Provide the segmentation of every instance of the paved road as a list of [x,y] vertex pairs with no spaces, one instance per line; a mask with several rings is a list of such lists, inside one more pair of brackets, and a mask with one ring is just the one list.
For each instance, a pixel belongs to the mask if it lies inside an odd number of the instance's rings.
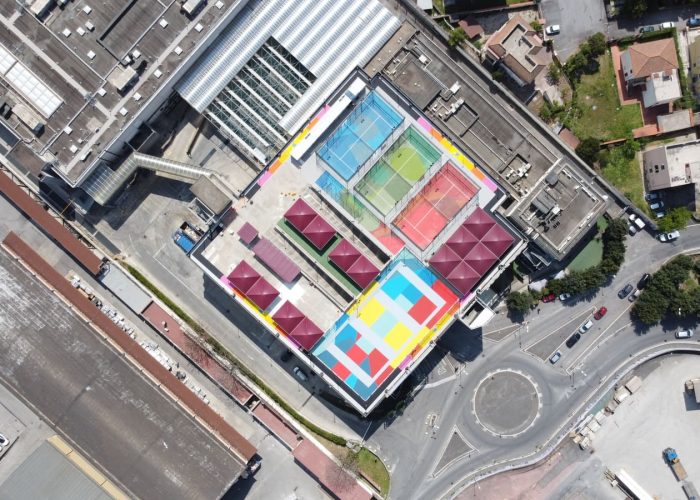
[[[534,453],[544,448],[561,427],[570,420],[573,410],[586,402],[604,386],[600,383],[633,355],[653,345],[675,343],[673,335],[677,325],[656,326],[643,333],[635,331],[629,316],[630,301],[617,298],[617,291],[628,282],[635,283],[644,271],[652,272],[671,256],[685,251],[700,250],[700,228],[694,227],[685,231],[675,244],[662,244],[645,232],[628,239],[627,261],[611,284],[594,295],[564,304],[558,302],[542,305],[540,314],[529,315],[528,323],[497,343],[466,329],[449,331],[438,344],[463,363],[461,375],[442,385],[422,389],[402,417],[375,432],[372,438],[393,470],[392,498],[437,498],[454,494],[475,475],[474,471],[511,459]],[[532,428],[516,438],[498,438],[484,431],[474,417],[470,403],[479,382],[490,373],[500,369],[513,369],[528,374],[541,390],[540,414]],[[571,318],[604,304],[609,313],[589,331],[573,349],[562,348],[563,359],[555,366],[522,350],[557,331],[562,323],[561,318]],[[456,428],[476,452],[467,453],[433,477],[435,467]],[[438,430],[428,429],[425,423],[425,415],[437,413]],[[499,317],[489,327],[493,332],[505,328],[510,320]]]

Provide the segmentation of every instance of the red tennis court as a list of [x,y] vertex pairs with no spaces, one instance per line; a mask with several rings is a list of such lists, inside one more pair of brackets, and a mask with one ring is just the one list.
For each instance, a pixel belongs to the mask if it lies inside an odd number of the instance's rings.
[[423,188],[419,194],[413,199],[394,221],[394,225],[417,246],[422,250],[426,249],[447,224],[478,192],[478,188],[462,175],[453,164],[448,161]]

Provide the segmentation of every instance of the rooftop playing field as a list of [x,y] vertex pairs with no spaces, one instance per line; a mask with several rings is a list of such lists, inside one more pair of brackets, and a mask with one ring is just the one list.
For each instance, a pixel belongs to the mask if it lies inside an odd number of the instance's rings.
[[378,281],[359,297],[355,305],[343,314],[311,352],[343,385],[363,401],[367,401],[392,374],[405,367],[423,351],[451,318],[458,306],[458,297],[424,265],[404,249],[383,272]]
[[350,114],[341,124],[331,137],[319,148],[318,155],[345,181],[351,179],[361,165],[365,163],[369,158],[384,142],[389,136],[403,121],[403,117],[380,97],[376,92],[371,92]]
[[440,152],[435,148],[413,127],[408,127],[380,159],[365,175],[354,188],[378,210],[384,215],[388,214],[416,183],[420,181],[432,165],[440,159]]
[[452,218],[470,202],[479,191],[477,187],[458,171],[454,165],[448,161],[423,188],[419,194],[414,198],[410,202],[394,221],[394,225],[420,249],[425,250]]

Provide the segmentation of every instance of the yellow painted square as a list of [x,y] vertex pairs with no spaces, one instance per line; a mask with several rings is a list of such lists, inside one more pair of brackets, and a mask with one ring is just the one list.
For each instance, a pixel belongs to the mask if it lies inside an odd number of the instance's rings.
[[387,334],[384,339],[389,346],[397,352],[407,340],[413,333],[409,328],[402,323],[397,323]]
[[383,305],[376,299],[372,298],[360,309],[358,315],[359,319],[363,321],[367,326],[372,326],[383,313],[384,313],[385,309]]
[[[429,341],[431,333],[430,329],[424,328],[406,345],[405,345],[401,351],[396,358],[392,361],[391,365],[395,368],[407,357],[421,341],[425,342],[426,340]],[[424,346],[420,349],[422,350]]]

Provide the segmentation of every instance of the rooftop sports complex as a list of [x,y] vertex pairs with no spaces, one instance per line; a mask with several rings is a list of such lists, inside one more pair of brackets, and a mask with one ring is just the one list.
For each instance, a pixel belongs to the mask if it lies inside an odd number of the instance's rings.
[[[249,190],[249,201],[240,203],[224,216],[224,229],[218,237],[200,244],[192,256],[219,283],[360,413],[367,415],[403,381],[433,347],[437,338],[477,297],[480,286],[487,287],[520,252],[524,238],[494,211],[505,196],[496,183],[454,146],[383,77],[368,78],[359,68],[339,87],[298,136],[289,143]],[[282,272],[278,260],[256,250],[261,239],[275,247],[281,258],[291,261]]]

